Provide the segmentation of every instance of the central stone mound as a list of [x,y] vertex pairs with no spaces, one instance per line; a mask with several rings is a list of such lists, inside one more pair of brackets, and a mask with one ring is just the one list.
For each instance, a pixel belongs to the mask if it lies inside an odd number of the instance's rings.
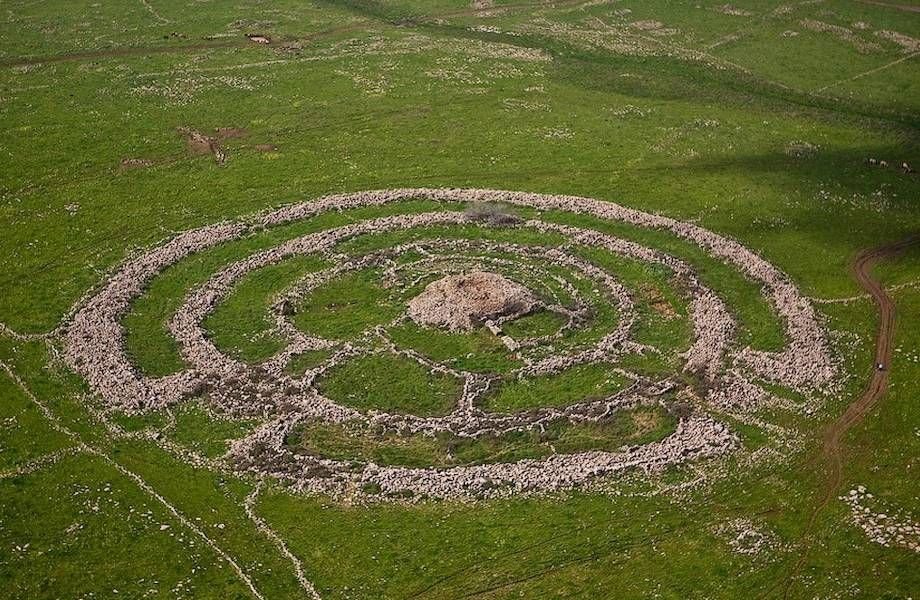
[[527,288],[496,273],[475,271],[470,273],[447,276],[431,283],[422,292],[408,303],[408,313],[411,319],[420,325],[437,327],[455,331],[469,331],[489,320],[501,318],[515,318],[530,312],[539,303]]

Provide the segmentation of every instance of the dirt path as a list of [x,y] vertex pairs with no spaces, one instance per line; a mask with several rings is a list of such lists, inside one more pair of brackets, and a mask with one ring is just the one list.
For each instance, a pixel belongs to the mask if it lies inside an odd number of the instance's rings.
[[863,4],[867,4],[889,8],[890,8],[907,12],[920,12],[920,6],[906,5],[877,1],[869,0],[856,0]]
[[[862,289],[871,296],[879,310],[879,324],[876,336],[876,347],[871,379],[861,395],[849,405],[843,414],[826,427],[822,437],[821,458],[827,466],[827,476],[821,496],[812,511],[802,537],[803,541],[799,556],[792,570],[782,582],[784,599],[791,597],[795,577],[801,570],[809,555],[812,545],[808,538],[813,531],[819,515],[835,496],[842,482],[845,459],[842,441],[848,431],[863,420],[885,394],[889,380],[889,370],[892,354],[896,313],[895,305],[880,282],[873,277],[871,271],[878,262],[898,256],[911,246],[920,242],[920,234],[915,234],[903,240],[861,251],[851,264],[850,271]],[[765,593],[763,597],[769,597],[780,585],[776,585]],[[883,369],[876,368],[878,364],[884,365]]]
[[[871,270],[880,261],[898,256],[912,245],[920,242],[920,235],[914,235],[901,241],[862,251],[856,258],[851,266],[851,273],[858,283],[873,299],[879,309],[879,327],[876,337],[876,349],[872,376],[868,385],[860,397],[848,406],[846,411],[826,429],[823,438],[822,456],[829,462],[831,469],[828,484],[829,488],[817,510],[826,505],[841,480],[843,463],[841,448],[841,440],[848,430],[864,419],[885,393],[889,379],[889,366],[891,361],[896,311],[894,303],[880,283],[872,277]],[[874,367],[879,364],[885,365],[883,370]]]
[[[213,49],[240,48],[254,45],[250,39],[241,34],[237,38],[222,40],[208,40],[183,44],[144,46],[129,46],[69,53],[59,55],[19,57],[0,60],[0,67],[16,67],[65,62],[123,57],[195,52]],[[505,11],[524,8],[553,7],[577,5],[585,0],[564,0],[553,3],[538,2],[526,2],[487,8],[471,8],[439,12],[428,15],[419,15],[418,19],[429,20],[463,16],[471,16],[499,9]],[[299,38],[290,40],[278,40],[282,43],[303,43],[326,37],[360,30],[368,26],[368,22],[330,28],[305,35]]]
[[192,52],[214,49],[241,47],[253,45],[247,38],[230,40],[197,42],[189,44],[182,44],[155,46],[142,46],[138,47],[130,46],[70,53],[57,55],[25,57],[0,60],[0,67],[17,67],[76,61],[161,54]]

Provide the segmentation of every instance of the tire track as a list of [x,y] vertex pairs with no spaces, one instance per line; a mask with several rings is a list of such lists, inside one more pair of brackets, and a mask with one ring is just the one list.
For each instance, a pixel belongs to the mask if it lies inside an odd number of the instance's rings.
[[873,5],[898,10],[908,12],[920,12],[920,6],[907,5],[869,0],[856,0],[863,4]]
[[[81,51],[55,55],[22,57],[0,60],[0,67],[17,67],[66,62],[159,54],[175,54],[217,49],[253,47],[253,42],[241,34],[240,38],[228,40],[208,40],[187,44],[155,46],[128,46],[96,50]],[[498,6],[491,8],[473,8],[454,10],[418,15],[408,20],[412,22],[428,22],[446,18],[470,16],[499,9],[505,11],[533,8],[555,8],[582,4],[585,0],[559,0],[555,2],[525,2]],[[369,26],[367,22],[324,29],[295,38],[279,40],[268,45],[277,46],[281,43],[304,43],[340,34],[363,30]],[[404,26],[408,24],[401,21],[391,22],[378,18],[391,25]],[[145,0],[141,0],[146,7],[151,8]],[[165,23],[172,22],[166,19]]]
[[862,394],[848,406],[844,413],[827,426],[822,435],[821,458],[828,468],[827,477],[820,498],[812,511],[801,537],[802,545],[799,557],[789,574],[779,583],[766,591],[762,597],[769,597],[781,584],[783,588],[783,598],[790,598],[793,591],[795,577],[805,565],[813,545],[807,538],[813,533],[818,517],[835,496],[843,480],[845,457],[843,439],[850,430],[864,420],[885,394],[890,378],[890,367],[896,320],[896,306],[884,287],[871,273],[874,266],[882,261],[897,257],[914,245],[920,243],[920,232],[901,240],[861,251],[855,258],[850,267],[850,273],[860,286],[873,300],[878,307],[879,319],[872,375]]

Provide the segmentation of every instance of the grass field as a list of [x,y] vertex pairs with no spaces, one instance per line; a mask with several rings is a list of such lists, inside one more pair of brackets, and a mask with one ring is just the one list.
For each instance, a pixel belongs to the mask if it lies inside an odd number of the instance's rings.
[[[917,2],[657,0],[523,2],[511,0],[135,1],[115,3],[6,0],[0,26],[0,587],[9,598],[916,598],[920,592],[920,530],[880,540],[841,497],[864,486],[870,513],[906,527],[920,527],[920,249],[916,246],[872,269],[896,305],[888,392],[842,439],[840,481],[823,453],[824,433],[862,392],[873,373],[879,312],[849,271],[856,253],[920,232],[920,176],[901,165],[920,167],[920,6]],[[672,267],[572,241],[552,227],[582,227],[654,249],[687,265],[700,285],[722,299],[736,327],[729,350],[780,351],[791,339],[759,281],[674,232],[562,210],[512,206],[513,226],[437,222],[340,239],[323,252],[293,254],[243,274],[200,322],[208,344],[240,365],[268,365],[290,342],[276,325],[278,295],[338,266],[378,252],[379,262],[346,270],[290,302],[288,321],[303,338],[332,340],[298,352],[279,371],[344,407],[342,418],[298,422],[282,445],[292,456],[335,460],[358,473],[364,465],[437,472],[652,447],[672,436],[690,412],[725,424],[739,442],[731,453],[649,469],[631,468],[574,489],[453,499],[389,491],[373,482],[336,494],[303,490],[279,472],[243,471],[231,458],[234,447],[274,417],[267,412],[223,410],[219,386],[203,385],[183,401],[138,411],[116,407],[67,361],[66,331],[74,314],[127,263],[187,230],[241,219],[331,194],[395,188],[482,188],[590,197],[687,223],[738,241],[784,273],[815,310],[840,369],[820,403],[788,385],[757,382],[782,401],[744,413],[704,402],[710,381],[681,367],[693,343],[693,291]],[[180,258],[143,285],[123,316],[124,350],[139,375],[159,378],[184,372],[194,360],[171,321],[188,297],[225,268],[299,238],[379,219],[468,214],[463,203],[418,196],[375,206],[352,207],[262,227]],[[501,326],[513,340],[551,340],[518,350],[483,326],[466,332],[430,329],[404,317],[406,303],[459,263],[495,270],[533,291],[542,307]],[[380,427],[377,413],[447,419],[471,392],[464,382],[485,383],[472,409],[530,419],[540,427],[461,434]],[[571,267],[578,261],[612,274],[631,293],[633,345],[614,355],[548,373],[527,373],[526,365],[594,347],[628,318],[599,274]],[[622,402],[612,414],[585,421],[571,411],[598,401]]]

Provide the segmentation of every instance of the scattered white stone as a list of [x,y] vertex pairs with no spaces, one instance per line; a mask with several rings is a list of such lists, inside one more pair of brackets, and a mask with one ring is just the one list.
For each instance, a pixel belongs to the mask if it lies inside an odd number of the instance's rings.
[[896,513],[890,514],[883,512],[876,513],[870,507],[874,496],[866,490],[864,486],[860,485],[839,498],[850,507],[852,522],[862,529],[871,541],[886,547],[901,547],[920,554],[920,525],[908,517]]

